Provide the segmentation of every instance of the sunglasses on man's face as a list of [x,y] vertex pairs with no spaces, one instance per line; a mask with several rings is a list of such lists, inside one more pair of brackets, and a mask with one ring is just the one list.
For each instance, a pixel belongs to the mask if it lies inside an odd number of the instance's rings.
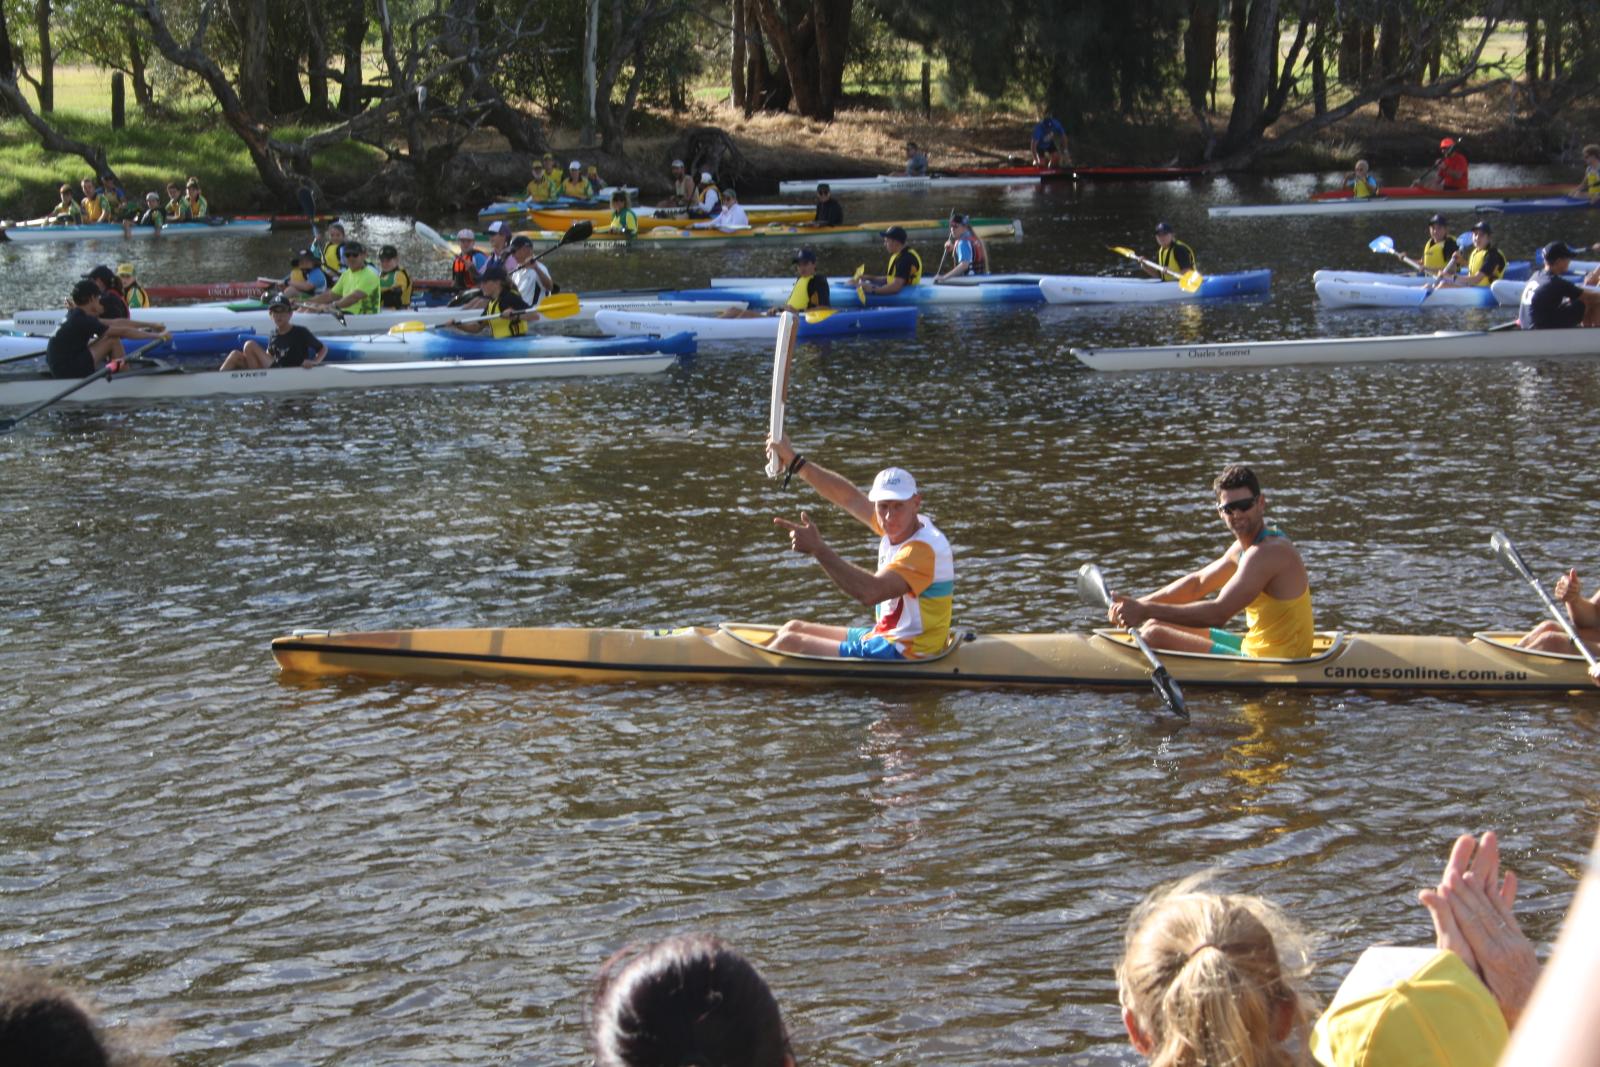
[[1216,509],[1219,514],[1233,514],[1245,512],[1253,508],[1259,498],[1258,494],[1252,496],[1224,502],[1218,504]]

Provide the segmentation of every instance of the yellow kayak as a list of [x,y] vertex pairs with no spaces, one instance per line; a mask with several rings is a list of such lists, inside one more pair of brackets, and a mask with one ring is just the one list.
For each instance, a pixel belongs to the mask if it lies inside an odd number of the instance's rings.
[[[536,226],[544,230],[564,231],[577,221],[587,220],[598,228],[609,225],[612,216],[610,210],[596,209],[550,209],[533,211],[526,217]],[[762,225],[773,223],[790,224],[810,221],[814,216],[814,208],[756,208],[746,208],[746,213],[752,223]],[[649,214],[637,210],[639,231],[643,232],[660,228],[684,229],[704,220],[691,218],[680,212]]]
[[[752,623],[651,630],[562,628],[432,629],[359,632],[300,631],[272,641],[272,652],[284,672],[306,675],[359,675],[378,678],[512,677],[576,683],[733,681],[778,684],[900,683],[949,687],[1143,687],[1149,684],[1149,665],[1123,632],[1102,629],[1086,633],[954,633],[942,654],[909,662],[854,660],[776,653],[767,648],[776,628]],[[1161,655],[1173,678],[1186,687],[1489,691],[1575,691],[1600,698],[1577,655],[1533,652],[1515,647],[1521,632],[1480,632],[1467,637],[1326,633],[1318,633],[1311,656],[1301,659],[1254,659],[1167,651]]]

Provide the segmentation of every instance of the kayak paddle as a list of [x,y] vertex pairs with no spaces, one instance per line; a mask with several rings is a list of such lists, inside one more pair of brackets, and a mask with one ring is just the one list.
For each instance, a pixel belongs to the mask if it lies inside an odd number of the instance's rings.
[[1192,269],[1181,273],[1141,256],[1131,248],[1120,246],[1106,246],[1110,250],[1167,275],[1178,282],[1182,290],[1189,293],[1197,292],[1205,279],[1198,271]]
[[8,432],[20,421],[63,400],[68,396],[100,380],[108,378],[114,373],[120,370],[127,360],[162,342],[170,339],[170,335],[163,335],[146,343],[118,360],[108,360],[106,364],[88,376],[78,380],[69,387],[49,398],[25,410],[13,418],[0,419],[0,433]]
[[1516,547],[1503,532],[1497,531],[1491,537],[1490,546],[1499,560],[1531,586],[1550,614],[1562,628],[1591,667],[1596,665],[1596,657],[1580,639],[1568,617],[1556,604],[1527,566]]
[[[1136,628],[1129,628],[1127,632],[1153,668],[1152,684],[1168,708],[1185,720],[1190,718],[1181,690],[1176,682]],[[1113,602],[1098,567],[1090,562],[1080,566],[1078,578],[1078,592],[1083,599],[1109,610]]]
[[1369,249],[1376,253],[1393,255],[1420,272],[1427,273],[1426,268],[1403,252],[1397,249],[1392,238],[1386,235],[1375,238],[1369,245]]
[[[540,301],[538,305],[530,309],[543,318],[564,318],[577,314],[580,309],[579,296],[573,293],[552,295]],[[387,331],[391,334],[412,333],[497,319],[513,313],[511,309],[495,315],[430,324],[417,320],[397,323]]]
[[852,275],[851,280],[856,290],[859,303],[864,307],[867,302],[865,291],[859,283],[864,274],[864,264],[859,264]]

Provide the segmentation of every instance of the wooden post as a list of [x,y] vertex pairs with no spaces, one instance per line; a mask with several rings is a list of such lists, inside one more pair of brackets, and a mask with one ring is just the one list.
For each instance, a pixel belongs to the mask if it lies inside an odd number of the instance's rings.
[[124,76],[122,72],[118,71],[113,73],[111,84],[111,122],[113,130],[122,130],[125,125],[125,93]]
[[585,118],[580,137],[583,147],[593,147],[596,123],[596,91],[597,81],[596,64],[599,10],[599,0],[588,0],[585,38],[584,43],[584,72]]

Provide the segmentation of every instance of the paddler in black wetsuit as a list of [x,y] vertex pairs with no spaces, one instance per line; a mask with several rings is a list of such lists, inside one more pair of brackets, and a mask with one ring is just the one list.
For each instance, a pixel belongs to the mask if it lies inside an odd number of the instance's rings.
[[95,281],[84,279],[76,283],[71,292],[71,306],[65,319],[47,343],[46,359],[52,378],[81,378],[90,376],[112,359],[120,359],[124,354],[122,338],[154,339],[167,337],[164,325],[157,323],[134,322],[126,318],[107,320],[102,318],[102,290]]
[[[1593,326],[1600,322],[1600,292],[1584,289],[1563,277],[1576,253],[1562,242],[1548,244],[1543,251],[1544,268],[1530,279],[1523,291],[1518,322],[1523,329],[1545,329]],[[1586,285],[1594,286],[1600,280],[1600,267],[1584,279]]]

